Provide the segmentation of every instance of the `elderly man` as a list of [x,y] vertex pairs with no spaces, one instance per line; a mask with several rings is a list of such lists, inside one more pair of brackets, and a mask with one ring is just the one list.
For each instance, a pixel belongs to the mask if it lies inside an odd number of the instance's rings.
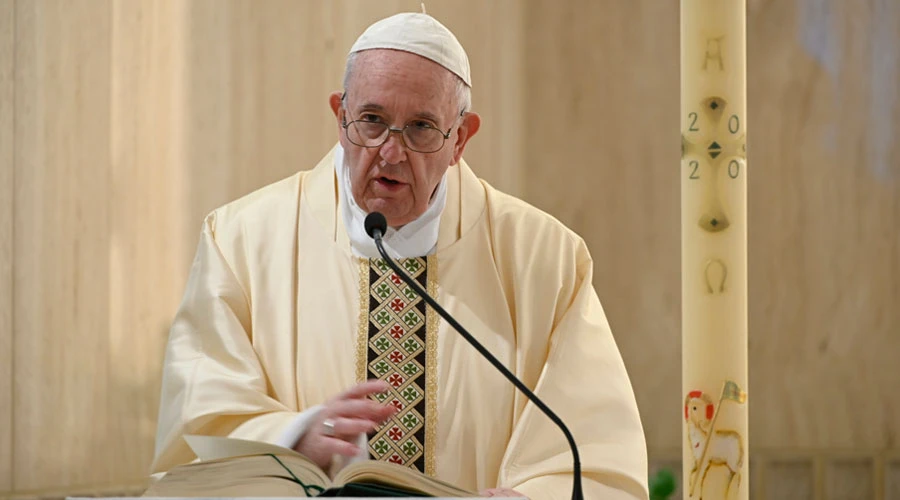
[[385,267],[362,225],[366,214],[379,210],[390,224],[384,239],[389,252],[493,353],[567,422],[580,449],[586,498],[647,498],[647,468],[644,436],[631,384],[592,283],[592,260],[583,241],[554,218],[481,182],[461,158],[467,143],[479,130],[480,117],[471,111],[468,57],[454,36],[432,17],[419,13],[394,15],[369,27],[355,43],[348,58],[343,91],[329,96],[340,142],[315,166],[215,210],[206,219],[184,298],[171,330],[165,364],[154,473],[195,459],[183,438],[186,434],[205,434],[263,441],[296,449],[333,474],[352,460],[389,460],[470,490],[493,496],[523,496],[536,500],[570,497],[573,458],[561,431]]

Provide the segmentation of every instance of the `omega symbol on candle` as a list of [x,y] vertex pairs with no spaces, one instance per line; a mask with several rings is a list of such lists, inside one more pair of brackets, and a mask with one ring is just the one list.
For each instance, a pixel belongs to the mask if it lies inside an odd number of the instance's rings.
[[717,294],[724,293],[728,269],[724,262],[721,259],[715,258],[707,261],[704,271],[704,276],[708,295],[709,294]]

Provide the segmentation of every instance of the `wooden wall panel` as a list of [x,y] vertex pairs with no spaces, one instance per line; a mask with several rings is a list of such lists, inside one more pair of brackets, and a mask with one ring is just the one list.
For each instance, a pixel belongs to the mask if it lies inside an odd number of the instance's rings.
[[527,139],[525,144],[524,193],[526,200],[553,214],[584,237],[595,261],[594,282],[629,372],[643,416],[648,445],[651,449],[680,448],[681,429],[677,415],[681,404],[680,280],[679,79],[679,2],[618,2],[611,4],[586,0],[565,2],[531,1],[527,12],[526,65]]
[[15,335],[14,410],[15,489],[21,491],[111,482],[110,468],[86,465],[115,462],[122,449],[107,433],[109,422],[117,417],[108,413],[111,379],[108,361],[109,276],[110,118],[110,3],[97,0],[77,0],[64,2],[18,2],[16,7],[15,154],[16,205],[14,212],[15,297],[14,328]]
[[888,460],[886,464],[884,477],[885,481],[884,488],[884,496],[885,500],[900,500],[900,457],[892,460]]
[[180,139],[185,111],[184,86],[185,2],[115,0],[112,5],[111,31],[110,136],[111,168],[108,201],[109,314],[107,331],[97,333],[108,337],[109,395],[106,411],[110,418],[104,431],[117,446],[101,459],[83,466],[107,469],[118,486],[145,483],[153,455],[164,349],[171,320],[183,290],[189,264],[183,257],[194,249],[178,238],[178,228],[184,227],[183,145]]
[[334,84],[322,65],[329,60],[322,19],[323,4],[283,1],[268,2],[204,0],[190,3],[188,17],[190,38],[187,42],[188,60],[186,135],[187,172],[185,189],[190,200],[186,240],[196,243],[202,219],[210,210],[262,186],[312,166],[327,149],[325,137],[330,111],[327,105],[327,93]]
[[832,462],[828,467],[828,484],[826,490],[826,499],[831,500],[851,500],[876,498],[873,480],[873,464],[871,460],[863,459],[859,460],[843,459]]
[[814,498],[815,486],[815,466],[811,461],[793,460],[791,461],[772,461],[766,465],[766,482],[764,492],[757,492],[757,498],[776,500],[801,500]]
[[12,490],[13,464],[12,435],[13,409],[12,404],[13,356],[13,259],[14,160],[14,72],[15,0],[0,0],[0,497]]
[[896,436],[900,435],[900,401],[894,389],[900,380],[895,358],[900,349],[900,297],[897,293],[900,286],[900,151],[900,91],[894,83],[900,78],[900,5],[893,1],[864,4],[831,3],[832,10],[810,1],[760,3],[749,18],[753,22],[748,52],[749,103],[750,307],[750,394],[758,394],[751,404],[752,447],[779,448],[881,449],[897,446]]

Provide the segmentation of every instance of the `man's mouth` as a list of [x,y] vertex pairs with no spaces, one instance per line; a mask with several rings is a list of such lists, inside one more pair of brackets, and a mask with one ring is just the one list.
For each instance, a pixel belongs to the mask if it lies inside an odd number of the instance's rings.
[[375,185],[386,191],[391,192],[396,192],[403,188],[405,185],[404,183],[387,177],[382,176],[382,177],[375,178]]

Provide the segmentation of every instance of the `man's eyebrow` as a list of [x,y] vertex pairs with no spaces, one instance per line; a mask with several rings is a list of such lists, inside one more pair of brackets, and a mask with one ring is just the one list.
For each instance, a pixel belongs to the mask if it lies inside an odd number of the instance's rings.
[[[380,111],[382,112],[386,110],[382,105],[374,103],[366,103],[357,107],[357,112],[368,111]],[[414,117],[419,118],[425,119],[435,123],[440,123],[438,117],[432,113],[427,111],[422,111],[414,114]]]
[[421,112],[419,112],[414,115],[419,118],[423,118],[432,122],[437,123],[439,122],[439,119],[433,114],[429,112],[425,111]]
[[372,103],[365,103],[365,104],[358,106],[357,109],[361,111],[364,110],[369,110],[384,111],[384,107],[378,104]]

